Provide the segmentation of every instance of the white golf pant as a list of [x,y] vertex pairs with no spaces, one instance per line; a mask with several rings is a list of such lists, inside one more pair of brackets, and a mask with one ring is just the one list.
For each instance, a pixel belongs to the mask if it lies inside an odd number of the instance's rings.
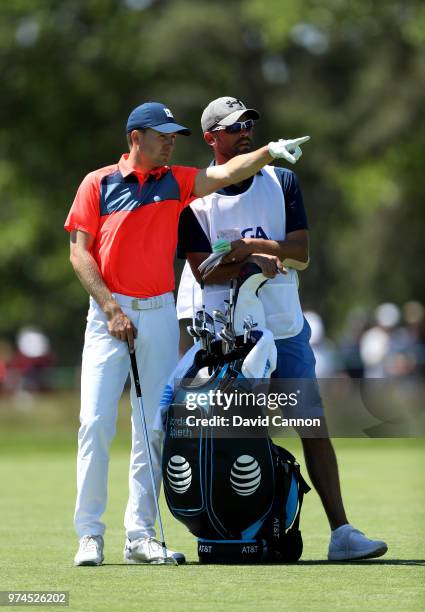
[[[106,507],[109,457],[109,449],[116,430],[118,405],[130,368],[130,362],[127,344],[111,336],[108,331],[106,317],[94,300],[90,299],[82,362],[80,427],[78,437],[77,478],[77,496],[74,520],[76,531],[79,537],[86,535],[103,535],[105,526],[101,519]],[[161,481],[161,434],[152,431],[152,424],[165,384],[177,364],[179,332],[173,294],[169,293],[145,300],[135,300],[129,296],[113,295],[137,329],[136,354],[142,391],[144,412],[150,439],[153,468],[158,494]],[[132,379],[131,390],[132,418],[132,444],[129,474],[129,497],[124,520],[127,536],[131,539],[155,535],[156,512],[138,402]]]

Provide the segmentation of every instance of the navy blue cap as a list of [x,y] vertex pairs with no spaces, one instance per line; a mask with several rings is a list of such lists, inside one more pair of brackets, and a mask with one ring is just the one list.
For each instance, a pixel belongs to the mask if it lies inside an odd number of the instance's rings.
[[128,133],[135,129],[151,128],[159,132],[166,133],[178,133],[184,135],[190,135],[191,131],[187,128],[176,123],[173,115],[169,108],[160,103],[154,102],[146,102],[132,110],[129,116],[126,129]]

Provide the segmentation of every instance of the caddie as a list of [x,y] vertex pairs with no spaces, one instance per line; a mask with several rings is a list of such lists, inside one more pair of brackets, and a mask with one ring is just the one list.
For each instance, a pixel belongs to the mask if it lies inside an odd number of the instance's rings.
[[[277,350],[277,367],[272,377],[279,379],[307,379],[308,400],[303,402],[301,414],[293,416],[318,417],[322,420],[323,437],[301,437],[309,476],[321,499],[331,528],[331,535],[328,553],[329,560],[347,560],[382,556],[388,550],[385,542],[368,538],[349,523],[342,500],[336,455],[328,435],[320,395],[317,387],[314,355],[309,342],[311,331],[302,311],[299,298],[297,270],[304,270],[309,262],[309,237],[307,220],[300,186],[296,175],[290,170],[267,165],[253,176],[218,190],[214,193],[193,201],[180,218],[178,256],[187,258],[178,293],[177,308],[179,318],[192,317],[192,312],[200,307],[199,275],[198,267],[211,253],[213,244],[220,239],[231,238],[232,250],[206,278],[204,302],[208,311],[223,307],[223,299],[228,293],[230,279],[237,277],[243,264],[248,261],[255,262],[270,279],[259,292],[258,296],[264,309],[266,325],[273,333]],[[205,141],[213,150],[215,168],[245,156],[252,149],[254,124],[261,117],[257,110],[246,107],[240,100],[230,97],[221,97],[211,102],[203,111],[201,123]],[[273,158],[281,157],[271,142],[268,148]],[[286,266],[286,274],[278,273]],[[295,156],[299,158],[301,151],[296,151]]]
[[[70,260],[81,283],[90,296],[82,362],[80,427],[78,436],[77,493],[74,522],[80,542],[74,565],[100,565],[103,561],[105,525],[101,518],[106,508],[109,450],[115,432],[118,403],[130,369],[129,351],[135,351],[141,382],[157,487],[160,483],[161,436],[152,430],[152,422],[164,386],[177,363],[179,334],[173,295],[174,281],[173,266],[179,214],[195,198],[203,197],[228,185],[241,182],[272,160],[268,145],[217,166],[204,169],[168,165],[178,134],[189,135],[191,131],[176,122],[170,109],[158,102],[146,102],[133,110],[128,117],[126,129],[130,153],[122,155],[118,162],[89,173],[81,183],[65,223],[65,228],[70,234]],[[155,507],[134,387],[132,383],[132,444],[129,474],[129,496],[124,522],[127,538],[124,550],[124,561],[130,563],[156,562],[163,557],[162,547],[155,537]],[[273,144],[278,156],[295,160],[297,143],[281,140]],[[166,555],[184,563],[183,554],[168,550]]]

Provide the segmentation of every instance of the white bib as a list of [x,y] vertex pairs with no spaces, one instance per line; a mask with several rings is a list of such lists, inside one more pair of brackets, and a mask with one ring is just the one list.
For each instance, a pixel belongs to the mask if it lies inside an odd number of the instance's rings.
[[[281,184],[272,166],[265,166],[262,170],[262,176],[256,175],[249,189],[238,195],[223,195],[215,193],[192,202],[190,206],[211,244],[220,238],[230,230],[234,230],[243,238],[260,238],[274,240],[286,240],[286,225],[285,202]],[[265,311],[267,328],[271,330],[276,339],[292,337],[298,334],[303,326],[303,318],[298,291],[298,276],[295,270],[289,269],[287,275],[277,274],[275,278],[270,280],[260,289],[259,294]],[[180,281],[177,300],[177,310],[178,318],[192,318],[194,312],[201,309],[202,303],[200,287],[191,272],[190,265],[186,261]],[[205,288],[205,305],[208,313],[217,308],[224,311],[224,300],[229,298],[229,284],[207,284]]]

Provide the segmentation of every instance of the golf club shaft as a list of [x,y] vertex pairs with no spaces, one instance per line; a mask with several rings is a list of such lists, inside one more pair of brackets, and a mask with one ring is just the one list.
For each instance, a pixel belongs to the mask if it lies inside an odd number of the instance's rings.
[[142,425],[144,440],[148,456],[148,462],[152,487],[154,495],[156,509],[157,513],[164,559],[166,562],[167,558],[167,553],[161,516],[159,507],[159,503],[153,470],[152,458],[149,439],[143,405],[142,395],[136,358],[135,351],[131,351],[129,347],[129,352],[133,377],[137,398]]
[[230,311],[229,318],[229,327],[230,331],[233,331],[233,319],[234,299],[234,281],[232,278],[230,281],[229,306]]
[[202,308],[203,318],[204,324],[206,320],[205,316],[206,314],[205,299],[205,287],[204,280],[201,280],[200,284],[202,300]]

